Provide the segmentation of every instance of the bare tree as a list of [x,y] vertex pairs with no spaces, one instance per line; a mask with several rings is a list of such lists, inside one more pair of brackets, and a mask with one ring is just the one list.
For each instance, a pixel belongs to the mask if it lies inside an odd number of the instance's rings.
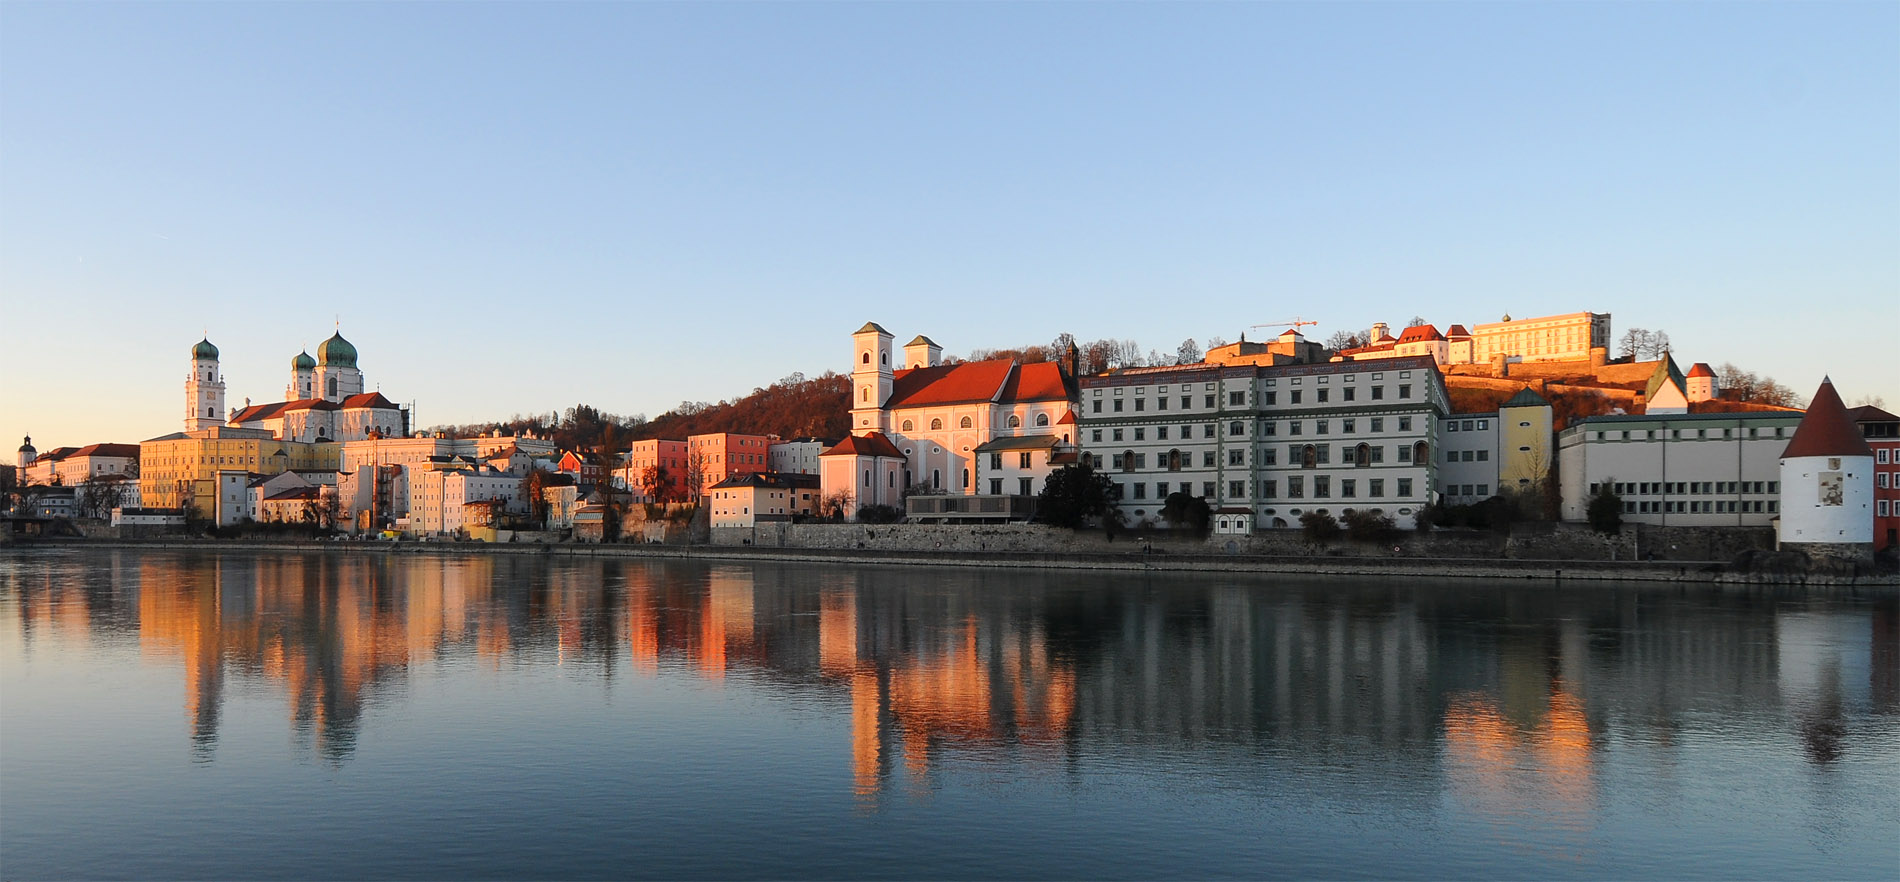
[[1637,361],[1649,347],[1650,332],[1638,327],[1630,327],[1619,340],[1618,349],[1619,357]]
[[80,517],[97,519],[109,517],[113,509],[120,507],[126,495],[123,480],[105,480],[97,478],[91,478],[81,484],[77,491],[76,506]]
[[1858,407],[1863,406],[1869,406],[1885,410],[1886,404],[1882,396],[1875,394],[1861,395],[1854,401],[1852,406]]
[[1333,352],[1337,352],[1367,346],[1368,342],[1363,335],[1349,331],[1341,330],[1333,333],[1325,342],[1325,347]]
[[700,451],[692,451],[686,459],[685,490],[688,500],[696,502],[703,493],[708,476],[708,456]]
[[1203,358],[1203,351],[1193,338],[1187,338],[1177,347],[1176,364],[1182,365],[1200,363]]
[[1421,316],[1415,316],[1406,323],[1405,327],[1408,328],[1425,326],[1429,324],[1427,320]]

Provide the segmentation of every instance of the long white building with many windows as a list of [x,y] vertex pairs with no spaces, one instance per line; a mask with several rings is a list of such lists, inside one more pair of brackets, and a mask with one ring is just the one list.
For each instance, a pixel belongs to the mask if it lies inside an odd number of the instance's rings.
[[1436,433],[1448,401],[1442,378],[1429,356],[1364,362],[1246,366],[1195,365],[1131,369],[1082,379],[1077,429],[1085,455],[1116,484],[1124,514],[1136,521],[1155,519],[1169,494],[1183,492],[1205,499],[1214,510],[1217,532],[1294,527],[1308,510],[1337,516],[1352,508],[1372,509],[1408,527],[1421,507],[1432,499]]

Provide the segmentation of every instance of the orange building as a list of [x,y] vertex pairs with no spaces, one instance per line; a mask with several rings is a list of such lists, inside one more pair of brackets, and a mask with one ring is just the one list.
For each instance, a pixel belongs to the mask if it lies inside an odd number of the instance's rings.
[[732,433],[711,433],[690,436],[686,442],[686,480],[696,496],[703,496],[716,484],[736,475],[769,472],[769,449],[777,436],[751,435]]
[[683,441],[660,439],[648,439],[632,443],[626,461],[620,470],[621,483],[632,493],[632,501],[636,503],[654,503],[664,501],[655,497],[655,486],[651,486],[648,477],[650,469],[659,482],[658,486],[666,488],[666,501],[684,501],[687,495],[688,444]]

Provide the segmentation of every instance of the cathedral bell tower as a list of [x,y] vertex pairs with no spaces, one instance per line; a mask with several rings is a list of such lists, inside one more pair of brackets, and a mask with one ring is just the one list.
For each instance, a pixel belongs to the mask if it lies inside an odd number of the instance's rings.
[[227,416],[224,403],[225,387],[219,367],[219,350],[206,338],[193,346],[191,369],[186,385],[187,412],[185,420],[185,431],[198,431],[223,425]]
[[893,335],[874,322],[868,322],[853,335],[854,347],[851,400],[851,430],[853,434],[889,431],[886,422],[889,415],[882,409],[892,394],[895,372],[891,363]]

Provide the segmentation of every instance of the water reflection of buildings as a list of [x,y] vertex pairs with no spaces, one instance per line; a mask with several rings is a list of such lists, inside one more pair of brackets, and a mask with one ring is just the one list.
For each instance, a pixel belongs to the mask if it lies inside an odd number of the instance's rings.
[[285,696],[293,728],[327,758],[348,755],[365,715],[421,666],[464,657],[496,668],[512,661],[573,665],[598,675],[687,676],[849,708],[849,765],[854,788],[869,797],[900,781],[922,783],[946,762],[1076,763],[1116,752],[1195,750],[1200,773],[1255,779],[1289,756],[1328,756],[1341,777],[1365,782],[1366,797],[1428,809],[1441,791],[1506,815],[1532,800],[1564,819],[1587,815],[1596,797],[1595,752],[1621,731],[1667,746],[1688,717],[1714,713],[1760,731],[1792,731],[1815,763],[1853,750],[1846,715],[1900,713],[1900,620],[1891,597],[1857,609],[1818,599],[1792,610],[1775,597],[1721,592],[1587,590],[1543,593],[1450,586],[1397,589],[1345,586],[1243,588],[1181,580],[777,566],[744,566],[474,555],[450,557],[338,553],[264,556],[89,555],[83,577],[55,566],[6,570],[23,632],[74,640],[133,633],[146,656],[182,666],[191,739],[207,757],[215,746],[227,691],[261,683]]

